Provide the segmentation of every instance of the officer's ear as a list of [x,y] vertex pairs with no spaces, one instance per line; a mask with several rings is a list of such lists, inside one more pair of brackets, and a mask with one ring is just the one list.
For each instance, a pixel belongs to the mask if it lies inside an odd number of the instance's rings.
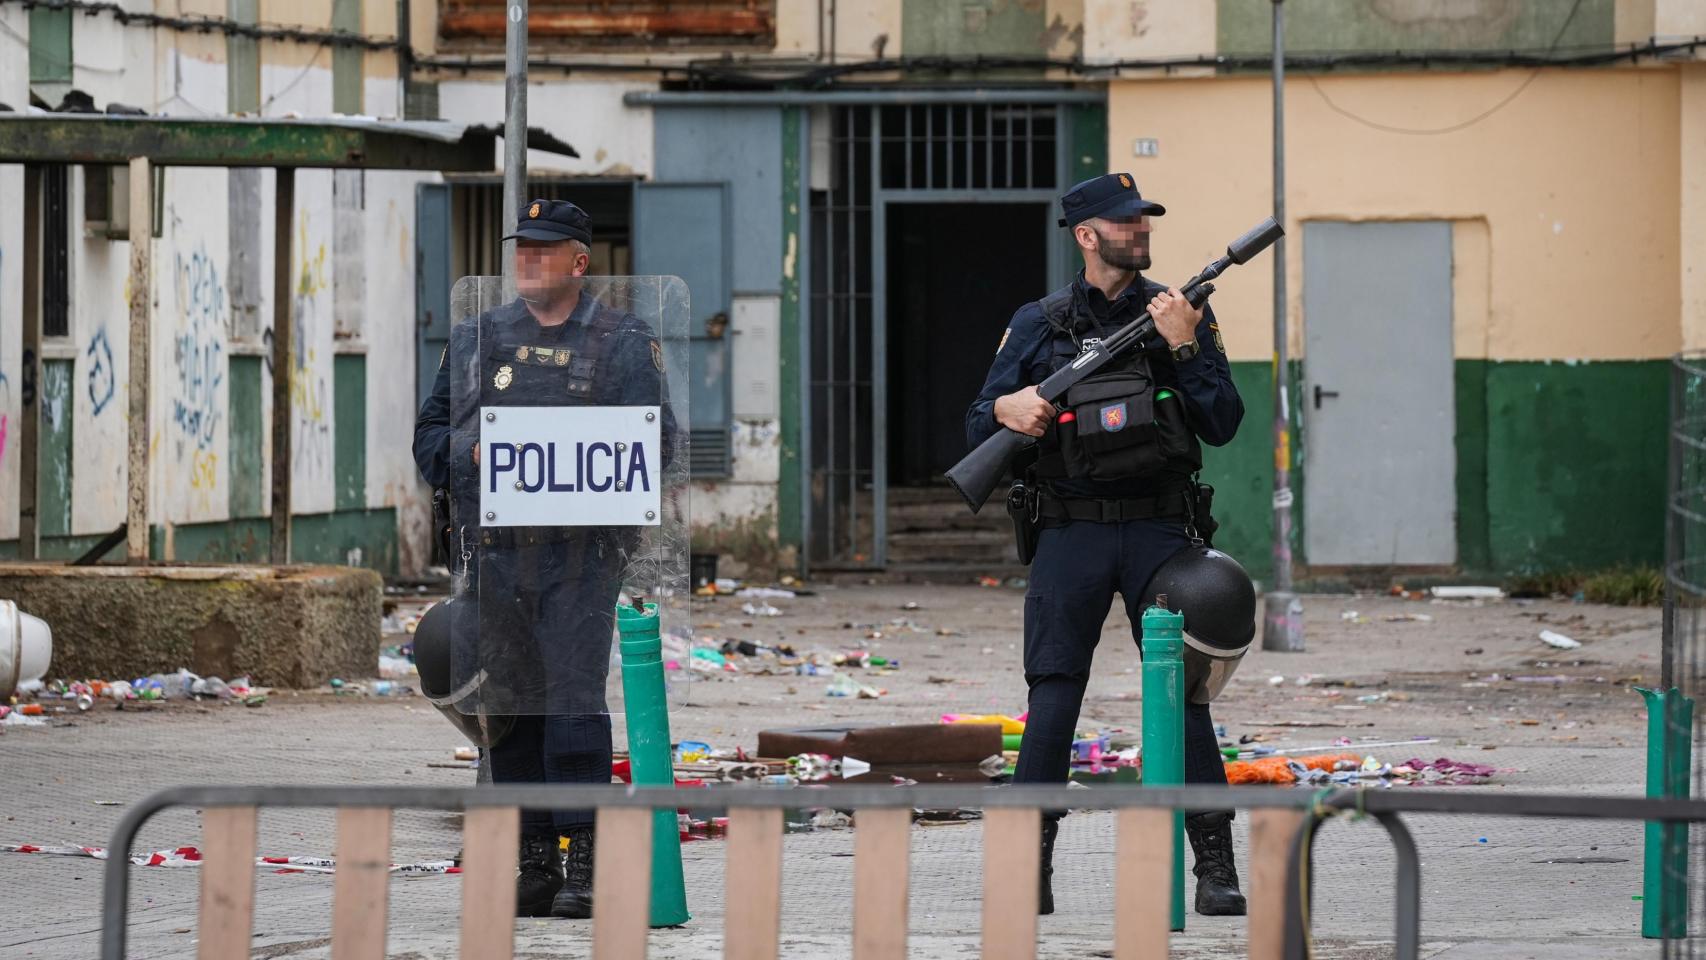
[[1082,250],[1097,250],[1099,245],[1099,237],[1090,221],[1083,221],[1073,227],[1075,240]]
[[578,241],[573,241],[570,246],[573,252],[570,267],[570,275],[576,277],[584,276],[590,268],[590,250],[586,245]]

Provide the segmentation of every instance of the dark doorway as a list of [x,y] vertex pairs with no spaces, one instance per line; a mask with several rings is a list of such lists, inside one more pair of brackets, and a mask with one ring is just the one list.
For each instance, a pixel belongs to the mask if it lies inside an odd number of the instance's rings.
[[966,453],[965,412],[982,386],[1007,323],[1019,306],[1047,294],[1046,205],[1037,203],[895,203],[888,206],[887,322],[889,478],[890,486],[932,485]]

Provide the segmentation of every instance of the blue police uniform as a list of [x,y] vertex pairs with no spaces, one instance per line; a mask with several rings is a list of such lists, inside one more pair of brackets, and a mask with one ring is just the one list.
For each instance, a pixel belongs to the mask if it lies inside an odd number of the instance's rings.
[[[1046,525],[1040,534],[1026,597],[1024,660],[1030,711],[1015,777],[1015,782],[1062,782],[1068,778],[1071,745],[1094,651],[1116,592],[1122,597],[1141,653],[1141,608],[1147,584],[1160,565],[1190,541],[1182,508],[1176,516],[1111,522],[1072,520]],[[1010,322],[984,386],[967,414],[967,441],[973,449],[1000,428],[993,416],[994,399],[1038,383],[1078,355],[1073,336],[1050,324],[1039,301],[1020,307]],[[1179,363],[1163,350],[1149,355],[1157,386],[1172,389],[1183,398],[1186,422],[1201,441],[1218,447],[1232,440],[1245,410],[1233,381],[1211,306],[1197,327],[1198,355]],[[1151,298],[1168,287],[1142,276],[1111,302],[1081,274],[1073,281],[1087,316],[1080,321],[1085,337],[1109,334],[1142,314]],[[1177,469],[1139,480],[1050,479],[1044,488],[1060,499],[1130,499],[1176,490],[1183,496],[1189,469]],[[1186,711],[1186,780],[1195,783],[1225,783],[1225,776],[1207,704],[1189,704]]]
[[[1202,443],[1220,446],[1232,440],[1244,413],[1212,309],[1205,307],[1196,331],[1197,351],[1176,356],[1158,336],[1080,383],[1038,446],[1042,456],[1027,472],[1032,485],[1041,484],[1038,512],[1041,520],[1025,602],[1023,659],[1030,708],[1013,781],[1057,784],[1068,780],[1073,740],[1097,642],[1116,593],[1122,598],[1141,657],[1141,612],[1154,573],[1211,521],[1201,513],[1194,477]],[[1138,318],[1165,286],[1140,275],[1111,301],[1080,273],[1070,286],[1017,310],[1006,328],[985,384],[966,415],[967,441],[973,449],[999,430],[992,407],[998,398],[1042,382],[1093,343]],[[1197,854],[1198,912],[1221,914],[1244,912],[1231,859],[1229,812],[1214,811],[1187,818],[1187,830]],[[1140,197],[1128,174],[1111,174],[1078,184],[1062,198],[1062,227],[1099,217],[1117,221],[1162,214],[1165,208]],[[1185,779],[1193,784],[1227,782],[1208,705],[1185,704]],[[1044,820],[1038,912],[1052,913],[1052,853],[1059,811]]]
[[[450,492],[456,518],[451,547],[461,603],[456,605],[456,686],[484,675],[477,700],[490,714],[515,714],[514,726],[488,752],[495,782],[610,783],[612,736],[605,695],[616,606],[626,554],[638,537],[631,527],[483,527],[478,518],[480,471],[474,461],[480,406],[661,406],[664,447],[651,467],[660,480],[675,434],[655,332],[636,316],[615,310],[583,291],[566,322],[542,326],[519,299],[454,327],[430,396],[423,402],[416,425],[414,453],[424,480]],[[593,811],[523,811],[524,835],[591,824]],[[584,218],[572,205],[546,203],[545,218],[561,206]]]

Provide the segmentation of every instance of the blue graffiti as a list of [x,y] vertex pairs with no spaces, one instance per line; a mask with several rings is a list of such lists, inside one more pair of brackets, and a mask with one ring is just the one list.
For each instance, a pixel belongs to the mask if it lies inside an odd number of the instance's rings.
[[175,257],[178,301],[184,317],[183,332],[177,336],[174,344],[178,381],[176,394],[173,399],[173,420],[201,451],[212,448],[220,418],[219,391],[223,381],[225,312],[226,296],[216,267],[204,251],[198,250],[186,262],[181,255]]
[[96,332],[86,351],[88,363],[88,391],[94,414],[99,415],[113,398],[115,390],[115,375],[112,353],[105,329]]

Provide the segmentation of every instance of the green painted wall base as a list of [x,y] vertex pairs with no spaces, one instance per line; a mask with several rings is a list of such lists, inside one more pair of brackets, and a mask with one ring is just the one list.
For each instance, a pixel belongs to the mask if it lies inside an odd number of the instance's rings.
[[[293,563],[325,563],[368,568],[388,576],[398,573],[398,535],[396,509],[386,508],[297,515],[292,520]],[[174,561],[202,563],[266,563],[270,550],[270,522],[265,518],[249,518],[229,521],[176,525],[173,530]],[[101,541],[103,534],[42,537],[41,560],[71,560],[81,555]],[[150,531],[150,557],[156,560],[164,559],[164,528],[155,524]],[[17,540],[0,541],[0,561],[17,559]],[[109,561],[123,556],[122,542],[106,556]]]
[[[1582,362],[1458,360],[1455,369],[1458,570],[1464,575],[1498,576],[1631,565],[1657,565],[1662,559],[1668,369],[1666,360]],[[1272,494],[1272,364],[1244,360],[1232,364],[1233,377],[1247,409],[1237,437],[1224,448],[1204,448],[1204,479],[1216,487],[1217,546],[1238,558],[1257,579],[1271,578]],[[1303,531],[1309,523],[1333,521],[1310,514],[1302,455],[1309,441],[1306,412],[1294,446],[1294,488],[1300,509],[1294,511],[1298,539],[1294,551],[1300,565],[1309,563]],[[1294,369],[1294,382],[1301,382],[1301,365]]]

